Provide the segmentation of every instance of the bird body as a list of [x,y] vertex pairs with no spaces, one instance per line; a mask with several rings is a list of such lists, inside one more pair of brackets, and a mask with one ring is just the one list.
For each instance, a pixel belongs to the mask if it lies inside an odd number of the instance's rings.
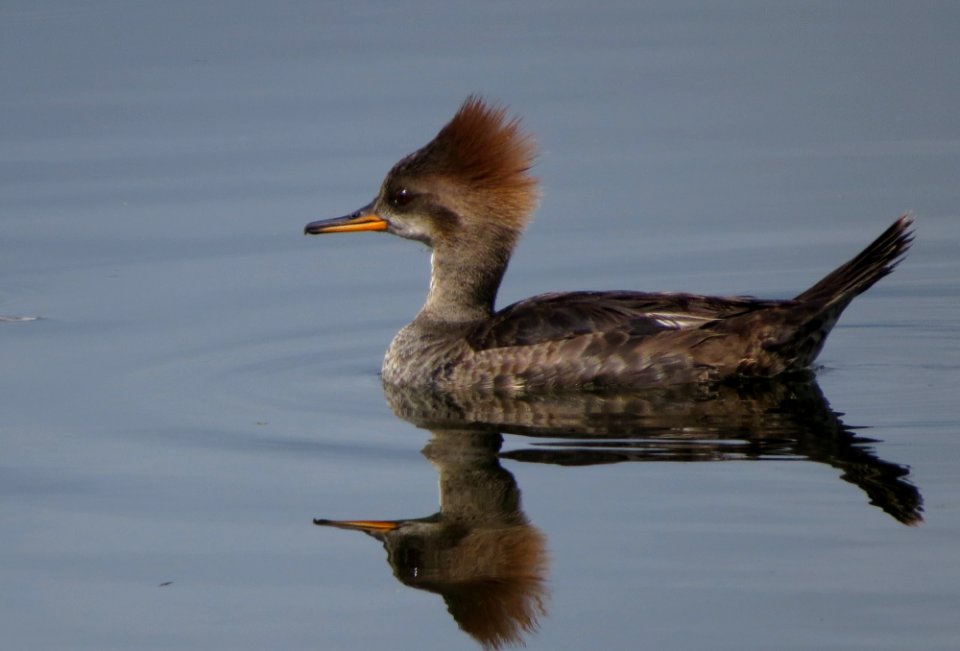
[[536,296],[495,311],[494,302],[513,249],[536,204],[537,182],[529,173],[535,148],[516,120],[507,120],[505,111],[472,96],[429,144],[398,162],[387,175],[376,198],[369,205],[344,217],[307,224],[306,234],[364,231],[385,231],[427,244],[432,250],[432,275],[426,302],[413,321],[396,335],[386,354],[381,371],[386,384],[456,390],[532,391],[580,388],[635,387],[718,381],[739,377],[772,377],[809,367],[822,348],[826,336],[850,301],[892,271],[912,243],[911,218],[903,215],[860,254],[793,299],[781,300],[622,291],[553,293]]

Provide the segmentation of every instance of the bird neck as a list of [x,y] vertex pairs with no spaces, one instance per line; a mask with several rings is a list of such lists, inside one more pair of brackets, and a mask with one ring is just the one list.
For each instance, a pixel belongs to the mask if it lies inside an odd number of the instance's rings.
[[444,243],[435,246],[431,258],[431,279],[427,299],[417,318],[443,323],[460,324],[485,320],[492,315],[497,293],[508,264],[517,236],[506,232],[498,238],[486,238],[485,245],[481,246],[477,242],[455,245]]

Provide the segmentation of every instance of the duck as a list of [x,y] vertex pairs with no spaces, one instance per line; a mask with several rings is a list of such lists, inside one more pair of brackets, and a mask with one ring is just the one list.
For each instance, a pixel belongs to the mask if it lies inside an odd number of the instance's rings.
[[361,232],[384,232],[425,244],[431,251],[431,274],[426,301],[411,323],[399,330],[386,351],[380,374],[385,385],[451,392],[474,391],[517,393],[669,386],[780,377],[810,368],[844,309],[858,296],[895,269],[913,241],[913,216],[905,213],[856,256],[792,299],[770,300],[744,296],[721,296],[624,290],[545,293],[496,310],[496,296],[516,245],[539,201],[538,180],[530,173],[537,153],[533,138],[504,106],[471,94],[430,142],[400,160],[389,170],[372,202],[347,215],[308,223],[303,232],[310,235]]

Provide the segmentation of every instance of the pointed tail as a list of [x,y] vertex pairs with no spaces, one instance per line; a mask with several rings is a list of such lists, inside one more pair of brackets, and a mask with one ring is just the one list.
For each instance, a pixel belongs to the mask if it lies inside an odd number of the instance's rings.
[[908,215],[903,215],[882,234],[857,256],[829,274],[809,289],[797,296],[794,300],[805,303],[823,303],[827,305],[839,303],[844,306],[879,280],[892,272],[902,259],[913,241],[912,218]]
[[789,329],[781,339],[764,341],[763,348],[777,355],[785,361],[787,370],[795,370],[809,367],[820,352],[829,333],[848,304],[858,295],[864,292],[879,280],[892,272],[909,248],[913,238],[911,228],[913,221],[909,215],[903,215],[858,255],[829,274],[809,289],[797,296],[787,311],[787,319],[794,322],[794,327]]

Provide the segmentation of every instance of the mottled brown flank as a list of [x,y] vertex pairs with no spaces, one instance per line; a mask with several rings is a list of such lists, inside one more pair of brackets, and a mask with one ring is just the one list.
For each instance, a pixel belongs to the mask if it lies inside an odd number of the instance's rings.
[[521,131],[519,118],[508,119],[506,108],[487,104],[479,97],[469,96],[455,115],[430,143],[401,162],[400,171],[414,173],[427,178],[434,176],[454,181],[469,191],[468,197],[476,197],[478,205],[473,208],[493,216],[509,228],[519,230],[526,224],[538,200],[537,179],[529,174],[536,155],[536,147],[532,136]]

